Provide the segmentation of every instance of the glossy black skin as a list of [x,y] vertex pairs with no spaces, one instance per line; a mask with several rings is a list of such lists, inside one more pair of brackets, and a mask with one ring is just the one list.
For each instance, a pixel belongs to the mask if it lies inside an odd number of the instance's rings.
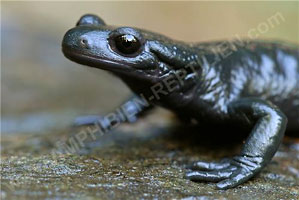
[[[181,69],[191,66],[193,70],[187,70],[187,74],[184,78],[184,84],[177,85],[173,91],[149,102],[151,106],[138,107],[129,100],[126,108],[133,111],[137,114],[125,121],[133,122],[145,111],[157,105],[170,109],[184,119],[194,119],[201,123],[241,124],[251,128],[251,132],[243,146],[239,155],[232,158],[210,163],[200,161],[188,166],[191,170],[186,174],[187,178],[196,181],[206,181],[217,182],[217,188],[222,189],[232,188],[246,181],[262,170],[270,161],[277,150],[285,133],[286,129],[299,133],[299,52],[298,47],[284,44],[258,41],[240,41],[233,44],[230,55],[219,60],[219,55],[227,54],[227,50],[217,48],[221,42],[214,42],[195,44],[190,44],[172,40],[162,35],[138,29],[125,27],[121,28],[106,25],[100,18],[94,15],[84,15],[79,21],[76,27],[70,30],[65,34],[62,45],[65,56],[78,63],[97,68],[107,70],[119,77],[130,87],[135,94],[151,95],[151,91],[149,88]],[[114,36],[126,33],[135,36],[141,43],[141,49],[133,55],[124,55],[118,52],[113,45]],[[90,116],[77,119],[77,125],[88,125],[99,121],[102,126],[110,126],[103,118]]]

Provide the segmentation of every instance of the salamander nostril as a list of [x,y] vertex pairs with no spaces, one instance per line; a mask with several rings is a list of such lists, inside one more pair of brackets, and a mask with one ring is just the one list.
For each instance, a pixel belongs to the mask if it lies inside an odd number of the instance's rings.
[[83,38],[84,39],[80,39],[80,46],[84,48],[89,48],[88,40]]

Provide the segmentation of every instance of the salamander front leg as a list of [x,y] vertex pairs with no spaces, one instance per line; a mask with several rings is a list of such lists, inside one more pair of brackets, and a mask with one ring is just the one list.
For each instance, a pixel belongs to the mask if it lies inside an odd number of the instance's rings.
[[113,121],[117,121],[119,123],[127,122],[131,123],[137,121],[137,118],[145,113],[152,108],[152,105],[147,104],[144,99],[142,99],[135,95],[126,101],[114,111],[103,116],[97,115],[90,115],[77,117],[74,122],[74,126],[86,126],[98,124],[103,128],[105,129],[109,128],[113,122]]
[[239,155],[232,158],[223,160],[219,163],[213,162],[209,163],[200,161],[193,164],[189,167],[192,171],[186,174],[187,178],[194,181],[202,181],[217,182],[217,189],[226,189],[235,187],[243,183],[261,171],[271,160],[278,148],[282,140],[286,127],[287,119],[283,113],[275,106],[269,102],[253,98],[245,98],[229,104],[229,112],[232,117],[236,119],[240,119],[251,124],[254,124],[254,127],[242,148],[241,152]]

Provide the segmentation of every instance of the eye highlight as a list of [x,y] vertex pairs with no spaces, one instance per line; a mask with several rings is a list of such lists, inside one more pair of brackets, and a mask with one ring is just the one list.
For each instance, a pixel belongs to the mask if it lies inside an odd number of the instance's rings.
[[111,46],[113,50],[125,56],[132,56],[138,52],[141,48],[141,42],[134,36],[130,34],[122,34],[124,35],[120,35],[113,38],[113,43]]

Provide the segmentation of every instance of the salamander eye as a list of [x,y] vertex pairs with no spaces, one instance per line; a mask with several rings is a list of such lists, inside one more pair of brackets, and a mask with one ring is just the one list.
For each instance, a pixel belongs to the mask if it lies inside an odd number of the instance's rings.
[[127,34],[123,34],[125,35],[121,35],[114,38],[114,42],[115,48],[112,47],[112,49],[117,51],[121,54],[123,54],[126,56],[131,56],[138,52],[139,52],[140,48],[141,48],[141,44],[139,40],[135,37],[133,35]]

